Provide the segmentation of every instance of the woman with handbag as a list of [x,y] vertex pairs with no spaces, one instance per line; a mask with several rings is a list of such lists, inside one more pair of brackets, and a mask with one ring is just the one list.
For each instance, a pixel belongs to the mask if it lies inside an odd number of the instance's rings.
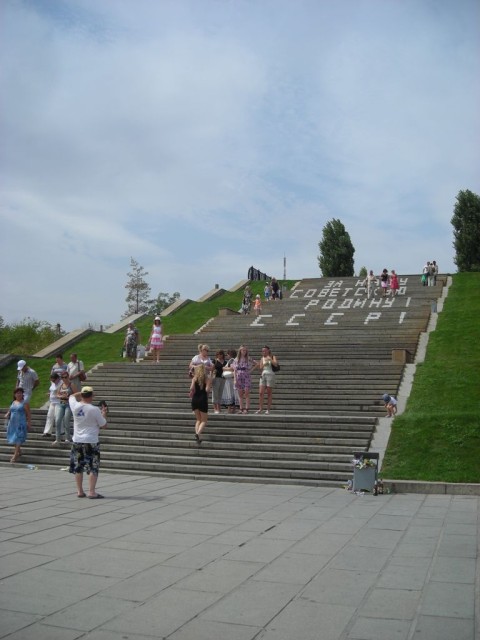
[[262,356],[258,363],[260,370],[259,393],[259,408],[256,412],[257,414],[261,413],[263,409],[265,389],[267,393],[267,408],[264,413],[268,415],[271,409],[272,403],[272,394],[275,378],[275,372],[281,369],[276,356],[272,354],[271,349],[267,346],[262,347]]

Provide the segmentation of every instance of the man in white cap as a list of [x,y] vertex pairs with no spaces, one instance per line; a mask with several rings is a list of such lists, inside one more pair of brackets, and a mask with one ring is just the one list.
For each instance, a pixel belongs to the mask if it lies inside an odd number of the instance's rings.
[[70,395],[69,402],[73,416],[74,424],[73,440],[70,457],[70,466],[69,471],[74,474],[77,488],[77,497],[81,498],[88,497],[83,489],[83,474],[85,470],[89,478],[88,498],[93,499],[103,498],[102,494],[96,493],[96,486],[100,464],[99,430],[107,425],[106,416],[108,410],[105,404],[101,409],[93,404],[93,388],[89,386],[84,386],[81,391]]
[[29,403],[33,391],[39,384],[39,379],[37,374],[34,370],[27,366],[26,360],[19,360],[17,364],[17,387],[24,389],[24,402]]

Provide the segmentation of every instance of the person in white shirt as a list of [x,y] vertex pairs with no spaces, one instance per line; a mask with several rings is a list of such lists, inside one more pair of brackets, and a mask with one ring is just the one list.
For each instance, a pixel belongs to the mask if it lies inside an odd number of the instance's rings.
[[33,390],[39,385],[39,379],[37,374],[34,370],[27,366],[26,360],[19,360],[17,364],[17,381],[16,386],[23,389],[24,393],[24,402],[28,404],[31,398]]
[[52,434],[52,430],[56,432],[56,421],[58,412],[57,409],[60,403],[60,399],[57,395],[57,391],[61,383],[61,379],[59,373],[52,373],[50,378],[51,383],[49,389],[49,404],[46,421],[42,437],[48,437]]
[[102,494],[96,493],[96,486],[100,465],[99,429],[107,426],[106,416],[107,412],[106,405],[101,409],[93,404],[93,387],[85,386],[81,391],[73,394],[68,398],[74,421],[74,429],[73,440],[70,457],[70,465],[69,472],[75,474],[77,497],[82,498],[87,497],[83,489],[83,474],[85,470],[89,478],[89,485],[88,498],[93,499],[103,498]]

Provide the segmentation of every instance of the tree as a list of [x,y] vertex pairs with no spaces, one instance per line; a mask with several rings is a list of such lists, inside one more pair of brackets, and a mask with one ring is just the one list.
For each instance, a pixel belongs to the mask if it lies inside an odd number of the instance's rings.
[[366,267],[364,266],[362,266],[359,272],[359,278],[364,278],[366,277],[368,272]]
[[56,327],[45,321],[40,321],[26,316],[21,322],[10,324],[2,324],[0,331],[0,353],[33,354],[51,344],[63,335],[66,335],[64,331],[58,332]]
[[454,208],[454,214],[451,220],[454,230],[454,240],[453,244],[456,254],[454,261],[458,268],[459,272],[480,271],[480,197],[469,190],[460,190],[456,198],[457,201]]
[[129,280],[125,286],[128,291],[126,299],[128,307],[122,318],[126,318],[133,314],[146,313],[148,310],[149,297],[151,292],[151,288],[145,280],[145,278],[148,274],[132,256],[130,264],[132,271],[127,273]]
[[348,277],[354,275],[354,262],[353,257],[355,250],[353,246],[349,235],[341,221],[337,219],[333,219],[326,224],[323,229],[323,239],[319,243],[320,254],[318,258],[318,262],[323,276],[330,277]]
[[176,300],[180,298],[180,292],[175,292],[172,294],[160,292],[156,299],[150,300],[148,302],[149,306],[148,313],[152,315],[158,315],[166,308],[175,302]]

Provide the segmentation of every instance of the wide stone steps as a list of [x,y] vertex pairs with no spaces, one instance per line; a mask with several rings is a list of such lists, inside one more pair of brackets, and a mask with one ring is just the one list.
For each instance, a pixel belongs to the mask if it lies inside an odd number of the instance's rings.
[[[193,423],[191,414],[114,413],[109,416],[109,425],[102,433],[102,470],[187,476],[243,480],[264,478],[276,482],[282,480],[332,485],[346,482],[351,475],[352,450],[367,450],[371,435],[373,419],[345,420],[337,425],[333,417],[322,419],[295,417],[274,419],[270,416],[253,416],[250,422],[244,415],[212,416],[207,428],[202,445],[198,446],[193,438]],[[46,414],[44,410],[32,410],[32,429],[21,460],[21,464],[34,464],[42,467],[67,468],[69,460],[69,445],[53,449],[52,440],[41,437]],[[2,446],[0,450],[0,462],[6,463],[9,455],[8,447]]]
[[[426,331],[434,302],[441,294],[440,278],[438,287],[422,287],[419,275],[400,277],[401,295],[393,299],[376,297],[368,301],[358,278],[336,280],[321,278],[301,281],[291,295],[278,302],[263,303],[262,318],[225,311],[206,323],[196,334],[167,336],[158,366],[147,357],[142,363],[106,363],[89,372],[88,383],[94,387],[97,401],[105,398],[110,406],[109,425],[101,434],[103,470],[195,478],[259,482],[296,483],[326,486],[343,484],[352,477],[351,461],[354,451],[369,449],[377,418],[384,415],[382,393],[397,393],[405,365],[392,358],[394,350],[405,350],[414,356],[421,332]],[[253,373],[251,396],[251,412],[247,415],[210,414],[202,445],[198,446],[193,436],[194,419],[190,409],[188,365],[199,343],[209,343],[211,357],[220,349],[238,348],[241,344],[247,345],[252,358],[259,359],[263,345],[268,344],[277,355],[281,365],[273,393],[273,409],[269,416],[252,413],[258,406],[258,370]],[[61,468],[68,467],[69,447],[52,448],[51,440],[41,437],[46,411],[34,410],[33,415],[34,426],[24,450],[22,463]],[[0,463],[6,464],[12,449],[3,442],[0,446]]]

